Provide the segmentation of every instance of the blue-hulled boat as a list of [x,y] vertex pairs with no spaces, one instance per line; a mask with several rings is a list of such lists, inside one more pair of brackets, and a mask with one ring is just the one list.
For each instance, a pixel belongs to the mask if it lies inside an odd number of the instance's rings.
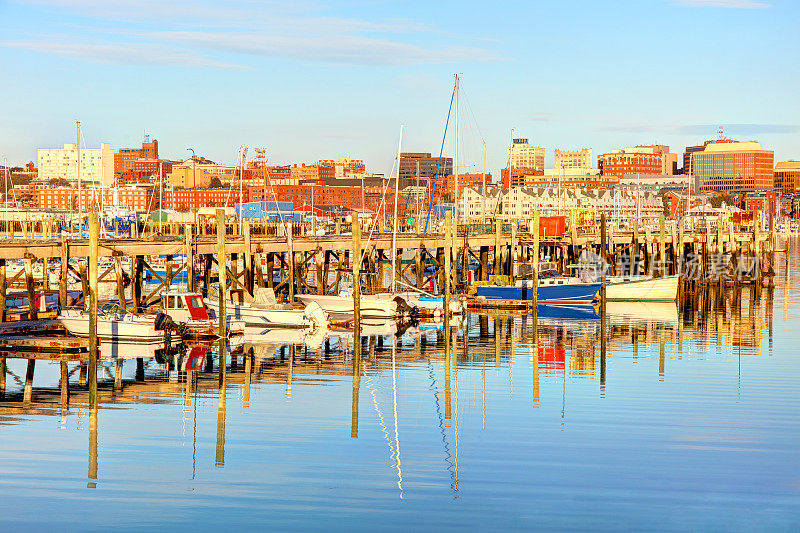
[[[562,276],[558,275],[554,263],[542,263],[539,267],[539,276],[536,295],[538,304],[559,305],[563,304],[578,305],[590,305],[601,288],[601,283],[593,281],[585,281],[579,278]],[[534,288],[532,280],[518,280],[515,285],[506,286],[500,285],[482,285],[477,287],[476,296],[491,300],[506,300],[511,303],[516,302],[532,301]]]

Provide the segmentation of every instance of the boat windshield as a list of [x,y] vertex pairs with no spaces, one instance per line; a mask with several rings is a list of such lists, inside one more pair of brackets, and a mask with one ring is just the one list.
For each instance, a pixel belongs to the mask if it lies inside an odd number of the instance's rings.
[[114,314],[121,315],[127,314],[127,310],[123,308],[119,305],[115,303],[103,303],[98,308],[98,314],[106,315],[110,315]]

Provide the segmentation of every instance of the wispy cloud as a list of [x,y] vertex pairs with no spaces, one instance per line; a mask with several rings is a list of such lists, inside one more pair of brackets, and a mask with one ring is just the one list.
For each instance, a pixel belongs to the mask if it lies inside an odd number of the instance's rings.
[[738,9],[758,9],[771,7],[771,5],[767,2],[751,0],[675,0],[676,3],[683,5],[694,7],[712,7]]
[[[220,6],[214,3],[177,1],[169,2],[151,0],[108,2],[97,0],[33,0],[39,8],[53,11],[68,10],[87,19],[86,28],[92,28],[93,38],[100,42],[89,45],[71,43],[69,39],[33,38],[27,33],[23,39],[0,42],[0,46],[10,46],[107,63],[157,63],[228,68],[241,66],[247,57],[285,58],[321,62],[362,65],[402,65],[505,61],[502,56],[483,46],[477,46],[478,38],[450,34],[428,23],[411,19],[367,20],[333,16],[321,8],[308,4],[240,1]],[[235,56],[232,60],[219,60],[218,55]]]
[[233,69],[248,68],[237,64],[213,60],[190,51],[161,45],[140,43],[136,46],[109,43],[95,44],[82,44],[57,41],[17,40],[19,41],[0,41],[0,46],[24,49],[39,52],[78,58],[93,62],[104,64],[133,65],[142,65],[146,64],[155,65],[188,66]]
[[[640,124],[633,123],[629,124],[619,124],[602,127],[598,129],[602,131],[625,133],[646,133],[670,135],[704,135],[708,136],[716,134],[720,124],[669,125]],[[721,124],[726,134],[737,135],[783,134],[791,134],[800,132],[800,125],[780,124],[730,123],[732,124]]]

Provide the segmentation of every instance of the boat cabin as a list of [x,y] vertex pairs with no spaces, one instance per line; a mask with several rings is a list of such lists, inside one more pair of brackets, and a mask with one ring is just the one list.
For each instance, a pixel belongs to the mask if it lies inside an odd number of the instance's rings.
[[173,291],[169,291],[162,294],[162,306],[164,313],[168,314],[174,320],[181,322],[187,322],[190,320],[209,320],[209,315],[201,294],[193,292]]

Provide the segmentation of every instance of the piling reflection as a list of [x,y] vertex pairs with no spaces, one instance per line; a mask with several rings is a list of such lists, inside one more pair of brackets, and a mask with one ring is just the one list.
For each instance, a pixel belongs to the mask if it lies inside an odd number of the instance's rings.
[[[310,388],[302,385],[321,383],[321,377],[351,383],[350,438],[378,430],[386,440],[393,480],[401,497],[404,493],[401,453],[404,424],[420,422],[401,406],[410,393],[401,386],[407,367],[426,369],[426,396],[436,413],[432,419],[441,448],[439,467],[454,496],[464,488],[470,466],[470,455],[460,453],[474,436],[464,417],[481,416],[474,429],[492,429],[492,401],[503,395],[514,401],[515,389],[524,396],[525,405],[540,407],[560,403],[562,423],[569,423],[569,398],[580,385],[600,386],[601,396],[611,394],[617,384],[615,373],[633,368],[645,369],[655,381],[676,380],[678,360],[755,357],[772,350],[775,289],[741,285],[728,291],[710,285],[697,291],[684,290],[678,303],[638,303],[608,302],[605,321],[596,313],[542,310],[537,317],[505,314],[471,314],[447,327],[440,324],[420,324],[399,333],[392,326],[356,340],[351,332],[333,331],[309,344],[297,344],[290,335],[284,344],[277,338],[232,348],[225,342],[155,347],[143,357],[142,346],[131,350],[119,345],[99,361],[98,396],[99,404],[176,403],[183,409],[188,439],[188,420],[192,416],[192,478],[196,476],[198,396],[218,399],[214,465],[225,466],[226,400],[230,388],[249,410],[259,387],[285,388],[286,397],[303,397]],[[0,414],[56,414],[66,421],[89,402],[84,360],[6,352],[3,359]],[[88,488],[97,486],[97,410],[90,410],[88,424],[89,451]],[[52,384],[34,387],[34,375],[49,365],[36,359],[51,359],[55,363]],[[378,418],[374,426],[367,412],[359,413],[362,378],[365,383],[367,399]],[[337,428],[346,436],[346,420]],[[125,359],[134,359],[137,364],[125,364]]]

